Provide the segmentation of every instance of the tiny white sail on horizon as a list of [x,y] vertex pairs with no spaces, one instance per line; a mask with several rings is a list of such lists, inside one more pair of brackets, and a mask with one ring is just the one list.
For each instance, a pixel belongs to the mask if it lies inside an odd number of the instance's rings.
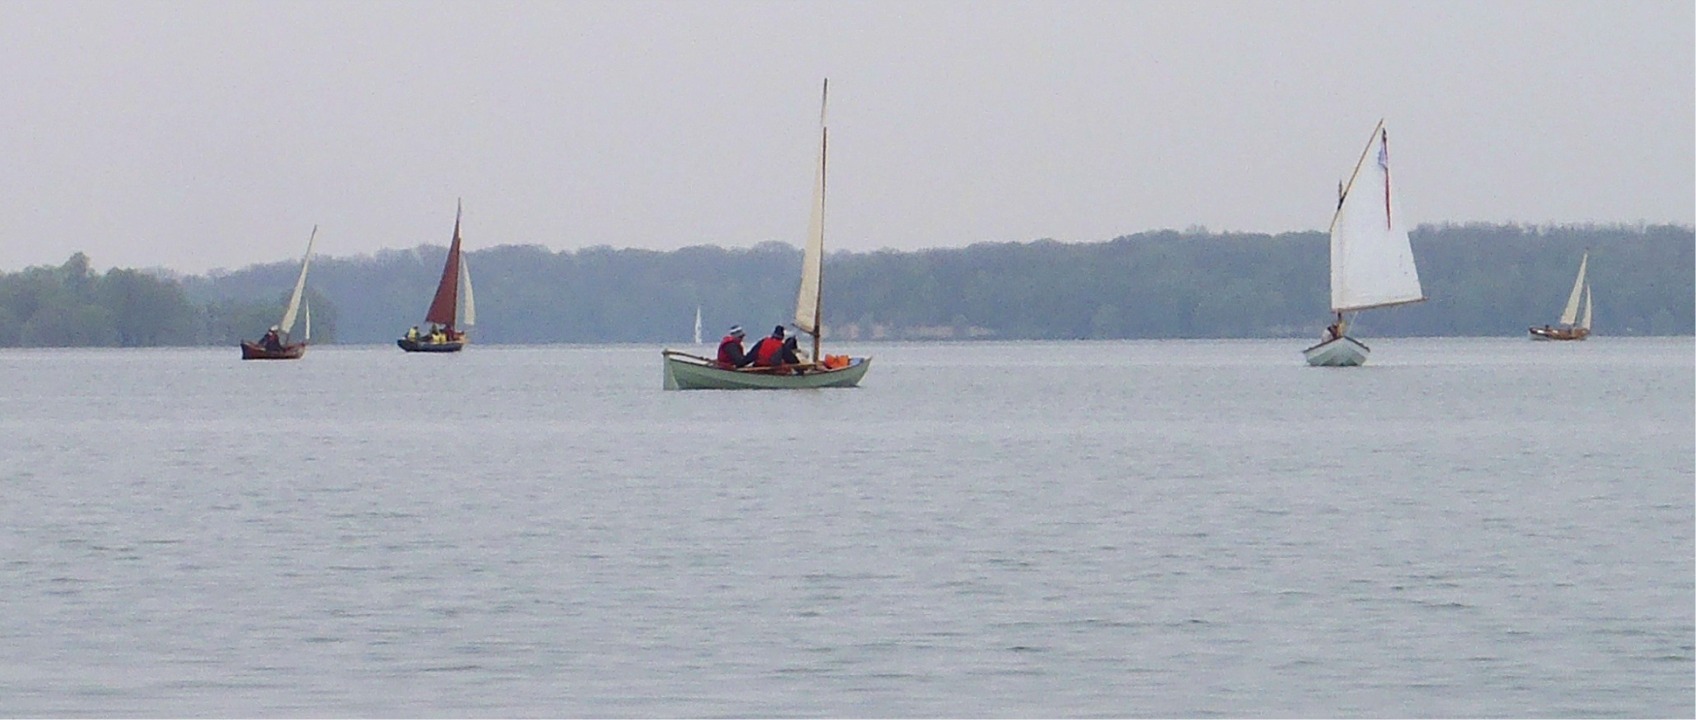
[[693,336],[694,344],[699,345],[703,344],[702,329],[702,309],[698,304],[693,327]]

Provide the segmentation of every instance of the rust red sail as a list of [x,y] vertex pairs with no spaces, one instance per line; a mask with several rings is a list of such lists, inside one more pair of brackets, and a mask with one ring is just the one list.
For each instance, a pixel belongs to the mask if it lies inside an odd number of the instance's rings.
[[425,317],[427,322],[443,325],[451,332],[455,324],[461,259],[460,210],[456,208],[456,217],[452,241],[437,290]]

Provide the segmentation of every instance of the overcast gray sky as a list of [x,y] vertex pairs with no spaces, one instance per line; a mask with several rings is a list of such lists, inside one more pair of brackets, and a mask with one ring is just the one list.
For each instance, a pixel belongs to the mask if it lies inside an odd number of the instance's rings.
[[464,197],[469,248],[521,242],[565,250],[599,244],[667,250],[694,244],[745,246],[772,239],[799,245],[807,225],[820,79],[831,77],[831,170],[827,245],[832,249],[918,248],[1046,238],[1083,243],[1161,227],[1269,232],[1324,228],[1339,177],[1349,171],[1378,118],[1386,117],[1402,210],[1413,221],[1692,222],[1696,195],[1696,54],[1692,3],[1686,2],[792,2],[0,2],[0,269],[59,262],[81,249],[99,266],[165,266],[193,272],[297,257],[316,222],[321,253],[343,256],[448,240],[455,198]]

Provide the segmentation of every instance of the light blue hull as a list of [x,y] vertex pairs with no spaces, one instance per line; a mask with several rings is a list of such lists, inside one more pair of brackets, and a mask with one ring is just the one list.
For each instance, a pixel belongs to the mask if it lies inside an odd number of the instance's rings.
[[1304,356],[1310,366],[1323,367],[1352,367],[1362,365],[1370,353],[1370,349],[1361,342],[1346,336],[1318,344],[1303,351]]
[[663,359],[664,370],[663,385],[665,390],[731,389],[797,389],[851,387],[856,386],[869,368],[870,358],[853,358],[848,366],[832,370],[810,370],[801,374],[792,374],[745,370],[728,370],[720,368],[703,358],[665,351]]

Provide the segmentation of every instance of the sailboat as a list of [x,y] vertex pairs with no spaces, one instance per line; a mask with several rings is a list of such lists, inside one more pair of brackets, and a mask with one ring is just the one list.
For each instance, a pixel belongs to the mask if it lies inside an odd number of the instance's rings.
[[1331,308],[1336,316],[1319,343],[1302,351],[1310,366],[1352,367],[1363,364],[1371,351],[1365,344],[1347,334],[1347,313],[1425,301],[1407,231],[1392,192],[1386,129],[1380,119],[1348,180],[1340,186],[1338,203],[1329,232]]
[[693,341],[695,345],[700,345],[703,343],[702,330],[702,320],[701,307],[698,305],[695,317],[693,331]]
[[290,342],[297,316],[305,296],[305,285],[318,226],[314,226],[293,292],[280,322],[272,327],[259,341],[244,341],[240,343],[243,360],[285,359],[297,359],[303,356],[310,337],[310,310],[308,305],[305,335],[299,343]]
[[793,325],[811,337],[812,352],[800,362],[769,367],[729,367],[712,359],[668,349],[663,350],[663,387],[668,390],[707,389],[777,389],[851,387],[856,386],[869,368],[870,358],[821,355],[823,286],[822,273],[826,177],[828,149],[828,129],[825,112],[828,98],[828,83],[826,79],[822,92],[820,124],[821,137],[807,242],[805,246]]
[[[1586,279],[1588,252],[1582,257],[1577,276],[1565,307],[1559,321],[1561,326],[1553,327],[1549,325],[1528,328],[1532,340],[1584,340],[1589,336],[1594,309],[1590,287]],[[1577,322],[1581,303],[1583,308],[1582,322]]]
[[406,336],[397,340],[397,346],[408,352],[458,352],[470,341],[464,329],[475,324],[474,292],[468,265],[461,252],[461,226],[462,204],[457,207],[452,239],[439,283],[424,319],[432,326],[428,332],[419,332],[416,327],[409,330]]

